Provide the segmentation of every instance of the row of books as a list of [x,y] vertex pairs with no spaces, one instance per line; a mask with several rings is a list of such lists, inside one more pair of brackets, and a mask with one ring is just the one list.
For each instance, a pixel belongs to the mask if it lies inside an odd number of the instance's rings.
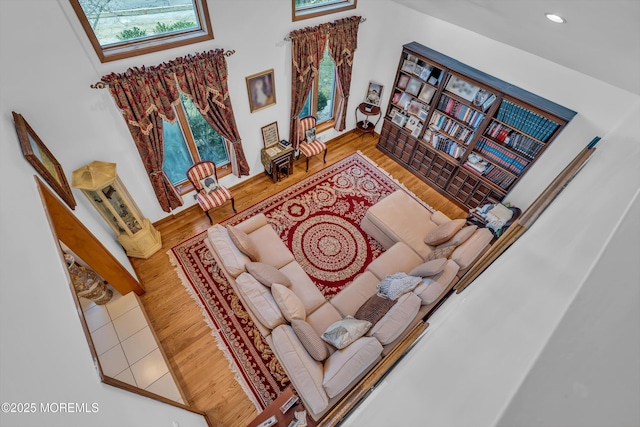
[[544,117],[521,106],[507,100],[503,100],[496,115],[497,119],[524,132],[533,137],[543,142],[547,141],[555,131],[559,125],[551,120]]
[[461,157],[465,152],[465,145],[460,144],[453,140],[440,133],[434,132],[431,138],[431,143],[433,147],[448,154],[453,157],[457,159]]
[[488,179],[495,184],[506,190],[508,189],[515,179],[515,176],[502,169],[496,167],[492,164],[484,161],[474,163],[467,161],[462,165],[467,169]]
[[489,136],[495,140],[502,142],[511,147],[515,150],[531,158],[535,158],[543,147],[544,145],[538,141],[523,134],[516,132],[511,128],[493,120],[485,132],[485,135]]
[[476,129],[484,119],[484,115],[479,111],[475,110],[464,104],[446,95],[442,95],[438,103],[437,108],[442,111],[471,126]]
[[485,138],[480,138],[474,148],[485,157],[505,168],[519,175],[525,169],[529,162],[518,156],[514,153],[492,141]]
[[458,122],[436,111],[433,114],[430,125],[434,128],[440,130],[453,137],[467,144],[470,142],[474,135],[474,132],[471,128],[464,126]]

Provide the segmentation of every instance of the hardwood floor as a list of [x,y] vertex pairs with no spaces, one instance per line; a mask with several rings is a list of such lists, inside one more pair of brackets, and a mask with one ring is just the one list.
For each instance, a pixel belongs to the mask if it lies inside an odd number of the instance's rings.
[[[166,253],[171,247],[208,228],[210,224],[203,212],[196,206],[157,222],[156,227],[161,232],[163,248],[147,260],[131,258],[132,264],[146,292],[141,299],[148,316],[189,403],[207,414],[211,425],[218,426],[246,426],[257,414],[256,409],[236,381],[227,361],[217,345],[199,307],[183,287]],[[443,212],[451,218],[465,218],[467,213],[375,148],[378,136],[362,135],[350,132],[328,142],[327,165],[335,162],[358,150],[375,162],[415,194],[435,209]],[[261,173],[233,187],[236,208],[239,212],[289,186],[312,173],[325,167],[320,155],[310,159],[309,172],[305,174],[305,161],[303,157],[295,161],[294,174],[274,184],[270,178]],[[231,205],[227,204],[209,213],[215,222],[220,222],[233,215]]]

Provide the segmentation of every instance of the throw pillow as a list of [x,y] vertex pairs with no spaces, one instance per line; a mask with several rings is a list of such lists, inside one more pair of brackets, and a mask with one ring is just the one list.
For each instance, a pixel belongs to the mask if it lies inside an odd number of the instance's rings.
[[398,272],[386,276],[377,286],[377,295],[388,298],[388,299],[395,300],[402,295],[414,289],[421,281],[421,277],[410,276],[403,272]]
[[290,280],[286,275],[276,268],[268,264],[260,262],[250,262],[245,265],[247,272],[253,276],[257,280],[265,286],[271,287],[273,283],[278,283],[288,287],[293,286]]
[[305,135],[306,139],[305,142],[307,143],[311,143],[315,141],[316,137],[316,131],[315,127],[307,130],[306,129]]
[[436,246],[445,242],[452,238],[465,224],[466,220],[464,219],[457,219],[448,222],[444,224],[440,225],[426,236],[424,241],[427,245]]
[[445,258],[440,258],[428,261],[416,267],[411,271],[409,273],[410,276],[429,277],[435,275],[439,273],[444,269],[447,259]]
[[319,362],[323,361],[329,357],[329,350],[326,343],[321,338],[312,327],[310,324],[303,320],[299,319],[293,319],[291,323],[292,328],[306,350],[313,359]]
[[395,304],[398,300],[393,300],[374,294],[359,308],[354,315],[356,319],[369,321],[374,326]]
[[460,245],[470,238],[477,229],[477,225],[472,225],[464,227],[460,230],[450,239],[442,244],[438,245],[438,248],[442,248],[450,246],[458,246]]
[[343,319],[334,323],[328,327],[321,337],[324,341],[339,349],[343,349],[364,335],[371,327],[371,323],[364,320],[358,320],[351,316],[348,316]]
[[289,322],[295,319],[299,319],[303,320],[306,319],[306,311],[302,302],[292,290],[281,284],[273,283],[271,287],[271,291],[272,295],[284,317]]
[[203,192],[209,194],[213,192],[219,188],[219,185],[214,175],[210,175],[200,180],[200,184]]
[[248,235],[244,232],[236,227],[228,225],[227,228],[228,234],[232,241],[240,251],[249,257],[250,260],[255,262],[259,261],[259,254],[257,249]]
[[443,258],[448,259],[455,250],[457,246],[449,246],[445,247],[441,247],[443,248],[438,247],[433,250],[432,251],[427,257],[424,261],[429,261],[438,259]]

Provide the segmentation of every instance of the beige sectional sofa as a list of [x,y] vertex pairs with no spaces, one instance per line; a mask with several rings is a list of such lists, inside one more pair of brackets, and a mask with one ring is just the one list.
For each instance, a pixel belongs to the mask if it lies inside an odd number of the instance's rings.
[[[437,272],[424,280],[414,289],[401,295],[394,304],[365,334],[341,349],[325,343],[320,337],[334,323],[354,316],[369,299],[376,295],[378,284],[389,275],[400,272],[406,273],[423,266],[437,248],[420,243],[417,230],[425,235],[451,220],[439,212],[432,214],[401,189],[370,208],[362,223],[363,227],[388,249],[375,260],[351,284],[327,301],[262,214],[258,214],[231,228],[216,224],[208,230],[207,244],[225,275],[287,374],[309,413],[315,420],[319,419],[384,357],[440,300],[453,287],[461,266],[467,267],[484,248],[478,241],[483,234],[471,236],[472,244],[463,249],[465,242],[456,249],[456,259],[436,260]],[[396,220],[406,215],[407,221]],[[477,250],[474,257],[470,249]],[[391,216],[385,212],[391,208]]]

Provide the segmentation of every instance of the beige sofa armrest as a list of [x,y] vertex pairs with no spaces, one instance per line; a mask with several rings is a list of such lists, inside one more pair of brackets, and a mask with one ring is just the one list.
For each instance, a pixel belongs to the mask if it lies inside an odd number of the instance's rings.
[[269,224],[266,217],[263,213],[260,213],[255,215],[236,225],[237,228],[248,234],[249,234],[265,225]]
[[279,326],[272,331],[271,336],[272,343],[271,347],[278,360],[286,372],[294,387],[303,401],[307,409],[312,413],[318,414],[324,411],[329,404],[329,398],[322,384],[324,376],[323,369],[323,364],[313,359],[305,349],[290,325],[287,324]]
[[489,245],[494,236],[488,228],[480,228],[474,232],[474,234],[462,244],[456,248],[450,257],[450,259],[454,261],[459,265],[462,274],[484,251]]
[[335,351],[324,363],[324,376],[323,385],[326,392],[330,397],[336,396],[349,387],[360,377],[362,373],[368,371],[370,367],[380,360],[383,348],[379,341],[372,337],[361,337],[343,349]]
[[452,220],[443,213],[439,211],[437,211],[432,214],[431,219],[435,224],[440,225],[447,223],[451,221]]

